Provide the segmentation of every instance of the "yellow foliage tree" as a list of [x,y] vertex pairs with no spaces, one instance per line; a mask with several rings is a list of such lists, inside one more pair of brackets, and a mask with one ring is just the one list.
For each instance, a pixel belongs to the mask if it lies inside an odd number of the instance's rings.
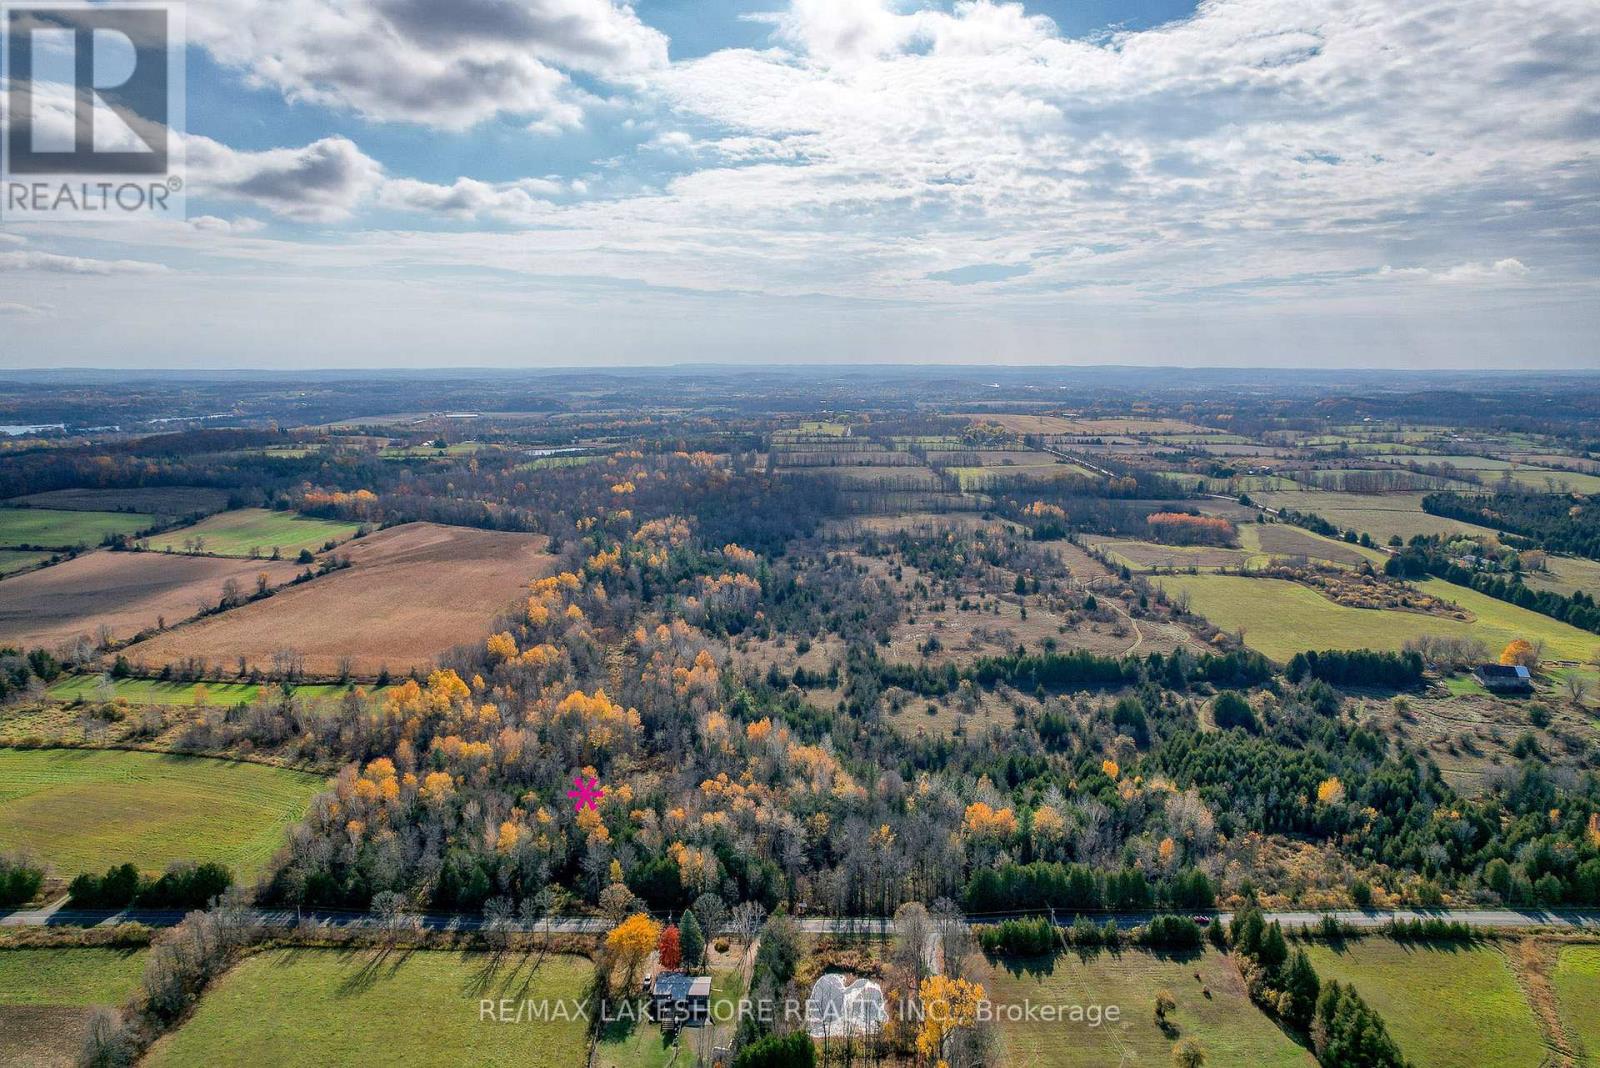
[[1538,660],[1537,652],[1532,644],[1526,640],[1520,638],[1514,640],[1507,645],[1502,652],[1499,659],[1501,664],[1507,666],[1522,666],[1531,669],[1537,666]]
[[918,991],[923,1010],[922,1023],[916,1038],[916,1048],[920,1057],[929,1064],[943,1063],[949,1039],[956,1031],[975,1026],[979,1006],[986,1000],[986,993],[982,985],[941,975],[935,975],[923,980]]
[[606,937],[606,947],[612,959],[613,965],[621,965],[625,971],[624,989],[631,989],[639,968],[656,947],[662,926],[643,913],[637,913],[620,922]]
[[1114,760],[1108,758],[1102,761],[1102,771],[1106,776],[1114,781],[1120,777],[1120,765]]
[[1333,776],[1322,781],[1317,788],[1317,799],[1319,803],[1334,805],[1341,803],[1345,797],[1345,790],[1339,777]]
[[978,837],[1008,837],[1016,833],[1017,825],[1015,814],[1011,808],[996,809],[984,802],[980,801],[966,806],[964,817],[964,827],[969,834]]
[[1035,840],[1041,842],[1053,842],[1062,838],[1066,830],[1065,820],[1057,809],[1048,805],[1042,805],[1033,812],[1032,828]]
[[454,787],[452,778],[448,773],[440,772],[432,772],[427,775],[422,784],[419,794],[426,803],[437,806],[443,804],[452,795]]
[[1158,847],[1158,856],[1163,867],[1171,868],[1176,856],[1176,846],[1174,841],[1170,836],[1162,839]]

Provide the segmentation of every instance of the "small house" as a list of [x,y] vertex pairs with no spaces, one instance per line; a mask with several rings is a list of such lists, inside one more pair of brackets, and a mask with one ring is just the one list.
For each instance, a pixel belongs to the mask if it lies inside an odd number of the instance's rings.
[[708,976],[693,976],[680,972],[661,972],[654,977],[649,988],[651,1016],[657,1023],[667,1027],[697,1026],[709,1021],[712,978]]
[[1531,674],[1527,667],[1518,665],[1484,664],[1474,669],[1474,676],[1485,689],[1498,694],[1531,694],[1533,690]]

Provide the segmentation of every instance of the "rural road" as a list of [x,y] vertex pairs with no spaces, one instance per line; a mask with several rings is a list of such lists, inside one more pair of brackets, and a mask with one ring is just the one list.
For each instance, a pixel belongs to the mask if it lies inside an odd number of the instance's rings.
[[[1349,910],[1268,912],[1265,917],[1288,928],[1316,925],[1327,915],[1357,929],[1378,929],[1393,921],[1435,919],[1493,929],[1556,928],[1600,933],[1600,910],[1443,909],[1427,911],[1404,910],[1393,912]],[[47,908],[0,913],[0,927],[78,927],[111,926],[124,922],[137,922],[152,926],[173,926],[186,914],[180,910],[66,910],[59,902]],[[377,919],[369,913],[336,911],[250,910],[256,925],[287,929],[308,921],[322,926],[359,928],[379,926]],[[840,918],[812,917],[800,919],[802,929],[811,934],[887,934],[892,928],[892,921],[881,918]],[[478,930],[485,924],[481,914],[423,914],[416,917],[422,927],[433,930]],[[537,931],[570,934],[599,934],[608,928],[603,918],[573,917],[540,922]],[[1098,918],[1113,917],[1120,927],[1130,928],[1147,922],[1155,913],[1097,914]],[[997,920],[1002,916],[969,916],[975,922]],[[1231,913],[1215,913],[1217,922],[1227,922]]]

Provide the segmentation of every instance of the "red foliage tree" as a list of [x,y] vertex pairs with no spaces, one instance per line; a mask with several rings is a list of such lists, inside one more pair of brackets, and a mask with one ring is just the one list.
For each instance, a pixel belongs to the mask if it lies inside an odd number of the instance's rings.
[[679,932],[677,926],[669,925],[662,930],[657,947],[661,969],[669,971],[674,971],[680,968],[682,961]]

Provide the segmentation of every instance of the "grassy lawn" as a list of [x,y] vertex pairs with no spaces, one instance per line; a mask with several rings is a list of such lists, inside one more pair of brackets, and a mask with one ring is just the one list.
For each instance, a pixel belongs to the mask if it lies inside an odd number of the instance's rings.
[[[1210,949],[1187,956],[1166,956],[1131,950],[1115,954],[1105,953],[1083,960],[1072,954],[1058,957],[1044,974],[1036,960],[996,962],[988,993],[1001,1019],[1002,1063],[1057,1068],[1101,1068],[1108,1065],[1167,1065],[1174,1042],[1190,1036],[1204,1048],[1207,1064],[1267,1068],[1271,1066],[1312,1066],[1312,1058],[1251,1003],[1237,974],[1224,956]],[[1086,1021],[1006,1021],[1006,1006],[1020,1006],[1026,1001],[1038,1006],[1118,1008],[1119,1020],[1092,1026]],[[1164,1032],[1154,1021],[1153,1008],[1157,991],[1170,991],[1177,1005],[1170,1032]]]
[[[190,706],[195,704],[196,693],[203,685],[207,696],[205,706],[224,707],[253,702],[260,696],[273,694],[278,688],[272,684],[208,682],[202,683],[167,682],[147,679],[111,679],[98,675],[65,675],[46,691],[48,698],[68,702],[75,700],[98,701],[108,698],[101,688],[106,687],[110,699],[121,698],[134,705],[165,706]],[[309,684],[295,687],[296,697],[318,701],[337,700],[349,692],[349,687],[337,685]]]
[[1367,938],[1337,949],[1315,944],[1307,948],[1319,976],[1354,985],[1364,1000],[1380,1013],[1402,1052],[1420,1068],[1448,1068],[1455,1065],[1514,1066],[1541,1064],[1545,1051],[1538,1025],[1503,955],[1494,947],[1433,948],[1403,945],[1383,938]]
[[142,949],[82,948],[55,949],[0,949],[0,1005],[33,1005],[88,1006],[119,1003],[137,986],[143,973],[147,951]]
[[69,878],[84,871],[103,871],[114,863],[131,861],[144,870],[158,873],[174,860],[218,861],[229,865],[242,882],[258,874],[281,843],[288,826],[301,818],[311,798],[325,786],[321,776],[261,765],[139,752],[76,750],[0,750],[0,850],[25,849],[55,866],[58,875]]
[[512,999],[511,1013],[525,999],[551,1004],[564,1000],[570,1018],[591,974],[591,964],[581,957],[552,957],[530,978],[528,969],[505,966],[493,975],[487,971],[488,956],[432,951],[392,954],[382,960],[371,951],[356,953],[311,949],[266,951],[244,960],[206,994],[188,1023],[155,1045],[143,1064],[153,1068],[231,1064],[273,1065],[279,1067],[470,1064],[476,1066],[516,1065],[525,1068],[571,1068],[585,1064],[586,1024],[577,1018],[514,1023],[479,1017],[481,999]]
[[1464,672],[1446,677],[1442,680],[1445,689],[1453,696],[1459,697],[1470,696],[1487,696],[1488,692],[1477,680],[1473,675]]
[[1562,1015],[1569,1035],[1581,1044],[1585,1064],[1600,1064],[1600,946],[1568,946],[1562,948],[1552,978],[1560,1004]]
[[344,541],[353,536],[358,528],[357,524],[313,518],[294,513],[259,509],[241,509],[212,516],[195,525],[164,533],[150,540],[150,548],[155,551],[185,552],[185,539],[203,538],[202,553],[249,558],[253,549],[263,558],[270,557],[275,548],[283,558],[292,558],[305,548],[317,553],[327,543]]
[[659,1026],[648,1021],[616,1020],[603,1030],[596,1044],[594,1068],[660,1068],[672,1062],[675,1049],[680,1064],[695,1053],[702,1053],[707,1061],[715,1046],[730,1046],[738,1024],[739,1000],[744,993],[742,978],[737,969],[713,970],[711,1003],[715,1021],[711,1026],[683,1029],[672,1041],[666,1037]]
[[52,554],[48,552],[30,551],[0,550],[0,575],[4,575],[30,568],[50,559]]
[[1496,652],[1517,637],[1544,641],[1546,657],[1583,660],[1593,653],[1597,636],[1539,614],[1433,578],[1417,585],[1426,593],[1457,604],[1478,617],[1472,622],[1408,612],[1351,608],[1334,603],[1308,587],[1285,580],[1216,575],[1160,576],[1156,581],[1170,592],[1187,591],[1191,598],[1191,608],[1227,632],[1245,628],[1247,645],[1281,662],[1303,650],[1346,649],[1399,650],[1406,640],[1425,635],[1477,638]]
[[110,534],[131,534],[156,524],[156,518],[148,514],[26,508],[2,508],[0,512],[0,546],[40,546],[48,548],[67,548],[82,545],[97,546]]

